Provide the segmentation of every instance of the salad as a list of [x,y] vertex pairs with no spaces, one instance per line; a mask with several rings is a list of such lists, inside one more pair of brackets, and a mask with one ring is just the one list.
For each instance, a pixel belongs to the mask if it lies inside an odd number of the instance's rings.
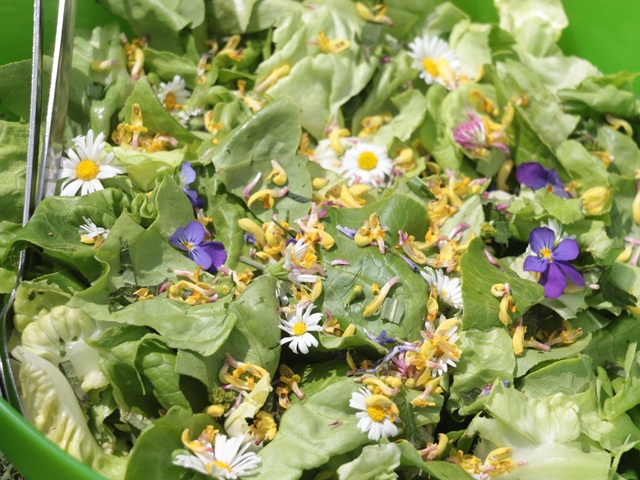
[[[101,0],[106,9],[130,22],[128,34],[114,23],[76,34],[65,149],[55,195],[43,200],[24,229],[17,208],[6,209],[0,228],[0,293],[13,288],[17,253],[28,247],[37,258],[17,291],[10,349],[27,418],[51,440],[110,479],[468,479],[638,479],[640,438],[640,339],[638,295],[640,291],[640,103],[631,86],[634,73],[603,74],[586,60],[562,54],[556,43],[568,22],[560,0],[495,0],[500,24],[478,24],[451,2],[296,0],[189,1],[174,8],[163,0]],[[0,166],[21,177],[29,125],[0,120]],[[0,204],[21,206],[20,183],[0,183]],[[0,78],[16,78],[30,67],[27,62],[1,67]],[[26,97],[17,94],[6,106],[25,119]]]

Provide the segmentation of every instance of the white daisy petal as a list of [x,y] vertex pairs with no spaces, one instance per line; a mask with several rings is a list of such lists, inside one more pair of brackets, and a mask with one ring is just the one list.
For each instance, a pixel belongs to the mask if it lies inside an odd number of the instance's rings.
[[420,77],[428,84],[439,83],[448,88],[450,87],[442,76],[434,66],[438,61],[446,61],[452,73],[460,73],[461,64],[447,42],[438,37],[426,36],[415,38],[409,45],[410,50],[408,54],[413,60],[412,66],[420,71]]
[[80,136],[73,139],[75,150],[67,149],[66,153],[67,157],[63,159],[59,177],[65,181],[61,187],[60,196],[75,196],[79,190],[82,196],[103,189],[100,179],[111,178],[126,171],[120,167],[108,165],[106,164],[114,158],[112,153],[107,154],[103,151],[106,145],[104,140],[105,136],[102,132],[96,136],[95,141],[93,131],[89,130],[85,136]]
[[398,428],[391,420],[389,416],[389,412],[379,405],[375,404],[369,407],[366,404],[365,399],[373,394],[368,389],[364,387],[353,393],[349,402],[349,406],[361,411],[356,412],[356,416],[359,420],[357,426],[363,433],[367,433],[368,438],[373,441],[377,441],[383,438],[391,437],[398,434]]
[[380,146],[364,142],[360,142],[350,149],[345,152],[341,167],[343,176],[349,179],[349,185],[356,183],[361,183],[377,187],[384,186],[393,169],[393,164],[388,155],[385,147]]
[[280,342],[283,345],[288,343],[291,350],[295,353],[299,351],[304,354],[309,353],[309,347],[318,347],[318,340],[309,332],[314,331],[321,331],[322,327],[317,324],[323,319],[323,314],[319,313],[311,314],[311,312],[315,307],[314,303],[309,303],[305,309],[305,305],[298,305],[293,314],[287,314],[287,319],[280,319],[280,328],[291,336],[283,338]]

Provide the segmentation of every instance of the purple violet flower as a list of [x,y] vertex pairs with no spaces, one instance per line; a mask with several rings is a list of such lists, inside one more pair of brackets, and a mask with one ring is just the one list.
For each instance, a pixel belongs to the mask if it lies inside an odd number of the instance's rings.
[[555,169],[547,169],[541,165],[535,162],[526,162],[517,167],[516,174],[516,178],[518,182],[534,190],[538,190],[544,188],[551,193],[562,198],[571,198],[570,194],[565,190],[564,185],[560,179]]
[[194,182],[196,178],[196,173],[192,166],[191,167],[191,162],[185,162],[181,165],[180,176],[180,186],[183,191],[187,196],[190,202],[194,208],[202,208],[204,204],[203,200],[199,198],[197,193],[195,190],[188,188],[190,184]]
[[224,246],[221,242],[213,241],[204,241],[206,230],[204,226],[196,221],[192,221],[184,227],[179,227],[172,235],[169,241],[173,245],[178,248],[188,252],[188,257],[201,267],[211,273],[216,273],[218,268],[225,263],[227,256]]
[[529,237],[530,246],[535,254],[527,257],[524,263],[524,270],[541,273],[539,282],[544,288],[546,298],[557,298],[562,294],[566,285],[566,276],[578,286],[584,286],[585,282],[582,276],[568,261],[576,259],[579,253],[579,248],[577,242],[570,238],[563,238],[556,247],[555,242],[555,233],[547,227],[541,227],[533,230]]

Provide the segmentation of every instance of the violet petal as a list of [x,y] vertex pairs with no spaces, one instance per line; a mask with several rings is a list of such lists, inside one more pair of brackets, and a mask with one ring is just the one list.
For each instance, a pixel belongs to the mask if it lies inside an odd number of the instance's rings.
[[531,231],[529,238],[530,245],[534,252],[540,254],[543,249],[547,249],[550,253],[552,252],[555,240],[555,233],[550,229],[546,227],[540,227]]
[[559,261],[555,263],[561,268],[564,273],[573,283],[579,286],[584,286],[585,282],[583,277],[577,269],[571,265],[563,261]]
[[551,298],[556,298],[562,295],[567,283],[563,272],[559,266],[556,263],[552,262],[547,270],[543,272],[540,279],[540,283],[544,288],[546,297]]
[[536,190],[543,188],[547,185],[547,178],[549,171],[539,164],[535,162],[526,162],[518,166],[516,172],[516,178],[519,183],[523,184],[532,189]]
[[547,270],[549,263],[548,258],[542,258],[534,256],[529,256],[525,259],[523,269],[526,271],[531,271],[541,273]]
[[555,249],[552,253],[552,260],[566,261],[576,259],[579,254],[579,247],[577,243],[574,239],[568,238],[564,238]]

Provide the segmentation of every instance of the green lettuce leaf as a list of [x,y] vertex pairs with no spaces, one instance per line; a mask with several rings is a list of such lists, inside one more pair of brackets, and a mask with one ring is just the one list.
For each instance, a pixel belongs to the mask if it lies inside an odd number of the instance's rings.
[[26,159],[29,131],[29,125],[23,123],[0,121],[0,171],[4,172],[0,179],[0,204],[9,208],[4,208],[3,221],[10,222],[21,222],[24,199],[24,194],[26,170]]
[[543,287],[534,282],[522,279],[511,269],[503,265],[499,268],[490,264],[484,253],[484,242],[478,238],[471,242],[467,251],[461,258],[460,265],[462,276],[462,291],[464,302],[464,308],[462,320],[463,329],[467,330],[475,328],[485,330],[501,324],[498,317],[500,301],[491,294],[492,285],[502,283],[509,283],[516,311],[508,314],[514,319],[520,317],[532,305],[541,301],[544,297]]
[[[257,173],[261,173],[262,182],[255,187],[253,193],[263,188],[276,188],[275,184],[266,184],[265,180],[272,170],[271,159],[276,159],[289,176],[286,185],[291,193],[304,198],[311,198],[311,182],[309,174],[303,163],[296,155],[301,132],[296,107],[290,100],[285,98],[266,106],[242,125],[229,134],[213,151],[210,158],[216,168],[215,178],[225,185],[226,190],[247,202],[241,191],[255,178]],[[286,196],[281,198],[275,198],[274,208],[265,210],[261,201],[254,202],[249,208],[255,215],[264,221],[270,220],[273,213],[278,213],[282,220],[293,220],[304,216],[310,211],[310,203],[302,203],[297,199]]]
[[195,438],[209,425],[214,425],[213,418],[206,414],[192,414],[190,410],[178,407],[174,407],[150,426],[144,430],[131,452],[129,463],[126,473],[125,480],[140,480],[152,478],[159,480],[172,480],[178,478],[192,478],[183,467],[172,465],[172,455],[175,450],[180,450],[184,448],[181,439],[182,434],[185,429],[189,430],[191,438]]
[[148,35],[152,47],[177,53],[183,53],[181,37],[183,30],[189,28],[193,29],[202,25],[205,19],[205,4],[203,0],[196,0],[176,3],[169,0],[142,0],[136,3],[134,9],[128,0],[102,0],[101,4],[110,12],[127,20],[135,34],[140,37]]
[[[323,306],[331,311],[341,322],[343,329],[351,322],[377,335],[386,330],[388,336],[409,339],[418,338],[420,329],[424,326],[426,303],[423,299],[428,296],[428,284],[410,268],[400,256],[388,251],[383,257],[376,246],[358,247],[355,242],[337,230],[338,225],[349,228],[360,228],[373,212],[378,213],[381,224],[388,227],[387,243],[394,246],[397,242],[397,232],[401,229],[418,238],[423,238],[429,226],[427,216],[422,205],[405,195],[396,194],[360,209],[329,209],[323,223],[336,242],[332,249],[324,253],[323,266],[328,273],[323,283]],[[362,317],[363,310],[375,297],[370,291],[372,285],[376,284],[381,287],[397,274],[401,280],[392,288],[379,313],[367,318]],[[352,288],[359,284],[363,289],[363,295],[349,305],[345,304]],[[352,264],[348,266],[330,266],[331,260],[346,259]]]
[[337,471],[339,480],[392,480],[398,478],[397,474],[394,472],[400,465],[401,454],[399,448],[393,443],[374,445],[365,446],[360,455],[354,460],[340,466]]
[[347,369],[345,362],[329,362],[306,366],[300,387],[305,395],[304,400],[294,404],[282,415],[276,438],[264,447],[259,454],[263,459],[255,479],[260,480],[272,479],[293,480],[300,478],[302,472],[322,466],[333,456],[349,452],[370,442],[356,425],[357,421],[354,410],[348,406],[352,393],[358,390],[358,386],[352,379],[344,377]]

